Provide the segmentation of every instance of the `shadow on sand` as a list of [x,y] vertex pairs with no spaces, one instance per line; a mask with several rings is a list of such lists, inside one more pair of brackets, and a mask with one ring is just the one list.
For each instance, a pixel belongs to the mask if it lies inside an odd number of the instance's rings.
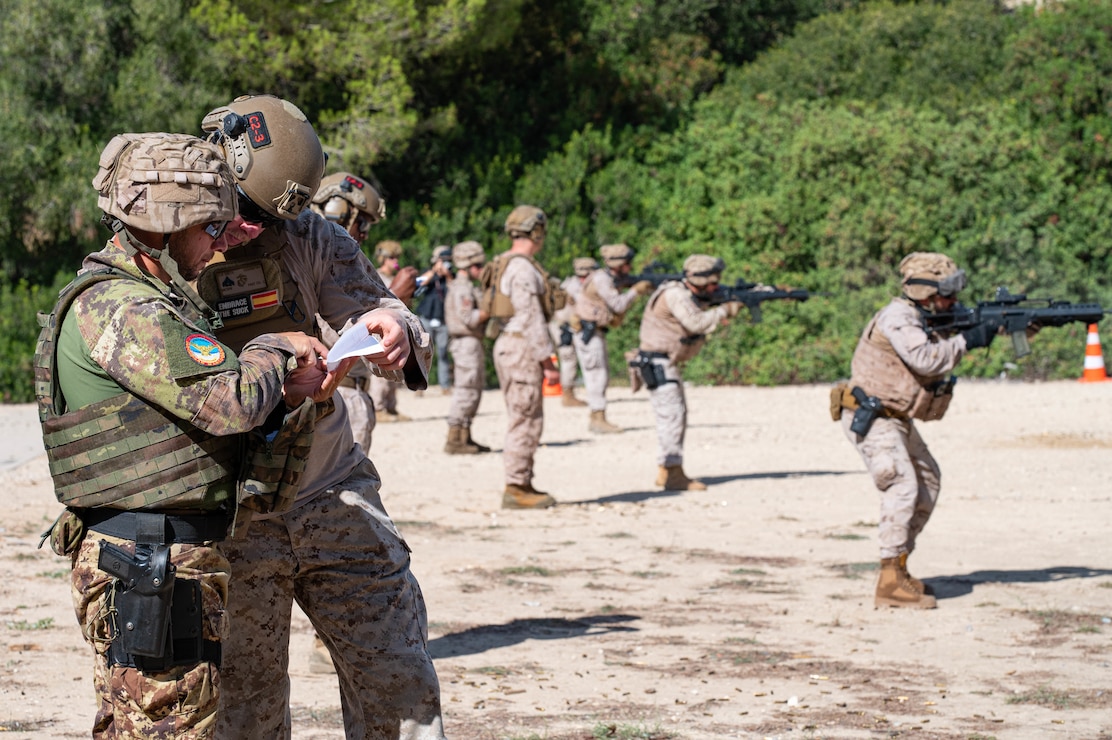
[[1060,566],[1037,570],[994,570],[976,571],[965,575],[936,576],[922,579],[934,589],[936,598],[941,599],[955,598],[970,594],[976,585],[988,583],[1044,583],[1076,578],[1089,578],[1112,576],[1112,570],[1073,566]]
[[641,618],[628,614],[588,615],[575,619],[553,618],[515,619],[505,624],[476,626],[459,632],[435,638],[429,642],[429,651],[434,659],[476,654],[489,650],[520,643],[526,640],[559,640],[589,635],[597,635],[615,632],[637,632],[637,628],[624,624]]

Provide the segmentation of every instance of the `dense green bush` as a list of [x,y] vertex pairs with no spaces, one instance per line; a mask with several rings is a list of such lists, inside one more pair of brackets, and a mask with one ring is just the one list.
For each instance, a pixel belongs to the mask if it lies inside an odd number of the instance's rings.
[[38,312],[48,312],[52,307],[61,288],[72,279],[72,273],[60,273],[52,285],[38,286],[22,281],[13,286],[0,284],[0,390],[3,402],[29,402],[34,400],[32,361],[39,332],[37,317]]

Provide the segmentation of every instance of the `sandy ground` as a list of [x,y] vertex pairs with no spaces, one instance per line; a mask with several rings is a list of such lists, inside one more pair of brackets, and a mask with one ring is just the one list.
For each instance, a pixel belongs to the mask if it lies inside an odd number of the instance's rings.
[[[428,596],[431,650],[441,677],[446,726],[450,738],[925,738],[1112,738],[1112,548],[1109,543],[1112,424],[1112,384],[963,383],[947,419],[921,427],[944,471],[942,500],[911,561],[912,571],[936,588],[940,608],[930,612],[874,609],[876,494],[855,452],[827,415],[827,387],[691,388],[686,469],[711,485],[705,493],[662,492],[654,487],[655,438],[647,395],[612,388],[609,418],[627,429],[618,436],[587,433],[587,412],[547,399],[544,444],[537,457],[538,487],[554,492],[562,505],[544,512],[501,511],[501,455],[443,455],[448,397],[403,395],[399,406],[414,422],[380,426],[372,454],[384,475],[384,500],[414,551],[413,567]],[[66,563],[35,543],[58,511],[39,444],[33,406],[0,407],[4,446],[0,476],[0,651],[0,731],[13,738],[86,738],[93,710],[89,650],[80,639],[69,601]],[[296,739],[343,737],[335,678],[308,673],[311,627],[297,612],[291,664]],[[498,392],[489,392],[474,427],[474,438],[500,448],[505,416]]]

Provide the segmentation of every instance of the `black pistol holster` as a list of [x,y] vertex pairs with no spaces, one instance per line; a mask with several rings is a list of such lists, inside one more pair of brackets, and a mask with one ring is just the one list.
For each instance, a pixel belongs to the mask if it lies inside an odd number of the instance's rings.
[[97,567],[114,576],[110,606],[113,613],[113,637],[107,655],[109,664],[136,668],[146,673],[162,672],[176,665],[185,665],[207,660],[219,663],[219,643],[206,643],[203,639],[203,627],[200,583],[195,580],[175,578],[176,568],[170,561],[171,545],[166,543],[165,515],[138,511],[135,555],[102,539]]
[[658,364],[653,360],[667,357],[666,353],[639,351],[636,357],[630,361],[629,365],[639,371],[646,387],[651,391],[669,382],[676,382],[667,380],[665,368]]
[[573,332],[569,323],[566,322],[560,325],[560,337],[559,346],[564,347],[571,346],[573,343]]
[[860,436],[866,436],[876,418],[884,413],[884,406],[877,397],[867,395],[859,386],[855,386],[851,392],[858,405],[855,411],[849,430]]
[[588,344],[594,336],[598,327],[597,322],[587,321],[581,321],[581,337],[584,344]]

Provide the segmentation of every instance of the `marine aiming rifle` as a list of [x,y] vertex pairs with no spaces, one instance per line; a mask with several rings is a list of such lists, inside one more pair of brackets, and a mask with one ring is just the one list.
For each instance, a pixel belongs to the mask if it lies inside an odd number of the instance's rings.
[[1099,303],[1073,303],[1051,299],[1028,299],[1025,294],[1011,294],[1006,287],[997,287],[993,300],[980,302],[974,308],[955,303],[951,311],[924,315],[925,328],[929,331],[960,332],[986,322],[998,329],[1002,327],[1011,337],[1016,359],[1031,353],[1026,331],[1030,327],[1040,328],[1049,326],[1058,327],[1074,322],[1086,324],[1098,323],[1106,312]]
[[696,296],[697,300],[711,306],[737,301],[743,303],[749,311],[751,323],[760,323],[762,319],[761,303],[773,300],[789,300],[803,302],[814,296],[826,296],[830,294],[816,293],[801,289],[789,289],[747,282],[739,278],[732,286],[720,286],[707,296]]
[[683,272],[675,270],[672,265],[658,260],[655,260],[645,265],[641,273],[621,276],[615,279],[615,285],[621,289],[627,288],[641,281],[647,281],[653,284],[654,288],[658,287],[665,282],[672,281],[683,281],[684,277]]

